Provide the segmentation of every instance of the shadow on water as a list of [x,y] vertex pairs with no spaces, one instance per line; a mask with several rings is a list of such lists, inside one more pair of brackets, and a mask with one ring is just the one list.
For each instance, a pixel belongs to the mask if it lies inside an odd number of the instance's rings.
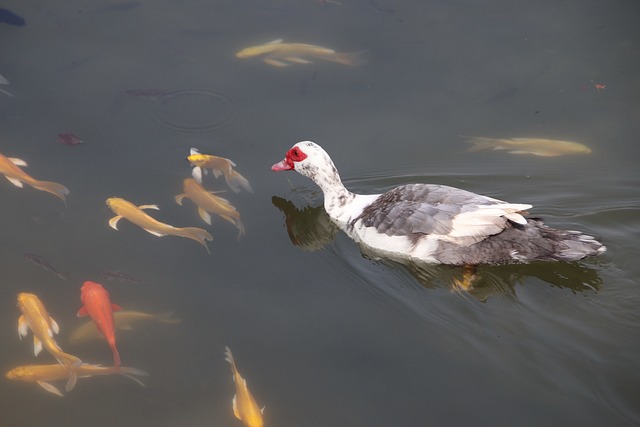
[[[515,285],[523,283],[526,278],[533,277],[556,287],[570,289],[575,292],[592,291],[598,292],[603,283],[596,270],[578,262],[541,262],[525,264],[514,264],[494,266],[479,266],[474,270],[472,286],[466,292],[480,301],[486,301],[489,297],[497,295],[516,297]],[[273,195],[272,202],[284,215],[286,227],[291,243],[305,251],[316,251],[322,249],[334,240],[339,228],[332,222],[322,206],[314,207],[308,205],[300,209],[291,201]],[[425,288],[448,288],[455,291],[459,283],[464,281],[465,270],[461,267],[424,263],[409,261],[402,263],[380,259],[380,257],[360,246],[361,254],[366,258],[390,265],[401,265]]]

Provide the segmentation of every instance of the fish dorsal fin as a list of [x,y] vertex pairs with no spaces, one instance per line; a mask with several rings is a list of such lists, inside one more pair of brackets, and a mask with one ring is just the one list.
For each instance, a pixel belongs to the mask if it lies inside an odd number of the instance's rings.
[[60,392],[60,390],[53,385],[49,383],[42,381],[39,380],[35,382],[45,390],[58,396],[63,397],[65,396]]
[[231,204],[228,199],[222,198],[224,197],[217,196],[218,193],[226,192],[226,190],[221,190],[223,191],[210,191],[209,193],[213,195],[219,202],[224,203],[231,205]]
[[282,38],[277,38],[279,39],[276,39],[266,43],[267,45],[280,44],[284,41],[283,40]]
[[118,230],[117,225],[118,221],[123,218],[121,215],[117,215],[109,220],[109,223],[110,227],[116,230]]
[[190,147],[190,155],[199,154],[200,154],[200,151],[197,149],[192,147],[191,149]]
[[137,207],[140,209],[149,209],[160,210],[160,208],[156,205],[141,205]]
[[10,161],[17,166],[26,167],[28,166],[27,162],[21,159],[17,158],[9,158]]
[[34,343],[34,355],[36,356],[41,352],[42,348],[42,344],[38,337],[34,335],[33,339]]
[[52,329],[54,334],[58,334],[60,330],[59,326],[55,320],[53,318],[49,317],[51,324],[51,329]]
[[23,186],[22,182],[20,180],[13,178],[9,177],[5,175],[8,180],[14,185],[20,188],[24,187]]
[[237,404],[237,394],[234,394],[234,396],[232,402],[233,410],[235,417],[239,419],[239,420],[243,420],[242,419],[239,412]]
[[24,315],[21,315],[18,320],[18,328],[19,338],[22,339],[22,337],[26,336],[28,332],[29,327],[25,317]]

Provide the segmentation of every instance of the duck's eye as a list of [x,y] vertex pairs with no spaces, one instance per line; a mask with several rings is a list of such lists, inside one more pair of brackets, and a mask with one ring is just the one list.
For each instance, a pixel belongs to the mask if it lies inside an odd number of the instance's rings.
[[301,151],[298,147],[295,147],[290,150],[290,156],[291,160],[298,162],[303,160],[307,157],[305,153]]

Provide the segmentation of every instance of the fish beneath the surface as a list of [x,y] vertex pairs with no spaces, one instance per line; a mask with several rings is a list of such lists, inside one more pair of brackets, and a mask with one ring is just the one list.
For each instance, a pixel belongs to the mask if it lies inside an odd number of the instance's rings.
[[[132,330],[135,324],[153,321],[161,323],[174,324],[181,323],[181,320],[174,318],[172,312],[162,313],[157,314],[123,310],[113,313],[114,319],[114,326],[116,330]],[[93,321],[89,321],[74,329],[69,337],[69,343],[75,345],[87,341],[97,339],[104,338]]]
[[210,254],[206,241],[214,240],[210,233],[203,229],[195,227],[175,227],[157,220],[143,212],[143,209],[159,209],[157,205],[146,205],[136,206],[130,202],[121,198],[112,197],[106,200],[107,205],[117,215],[109,220],[109,224],[113,229],[117,230],[117,224],[120,219],[125,218],[151,234],[160,237],[171,235],[188,238],[198,242],[204,246],[208,253]]
[[5,374],[6,379],[28,382],[34,382],[47,391],[57,395],[63,397],[62,392],[56,387],[49,382],[66,379],[70,374],[69,370],[73,370],[78,378],[86,378],[95,376],[116,375],[122,375],[127,377],[144,387],[144,384],[138,379],[133,376],[148,376],[148,373],[136,368],[124,367],[104,367],[99,365],[83,364],[77,367],[71,368],[56,364],[50,365],[26,365],[17,367],[12,369]]
[[317,45],[297,43],[284,43],[282,39],[277,39],[265,44],[247,47],[236,53],[236,57],[243,59],[261,56],[263,61],[268,64],[277,67],[285,67],[295,63],[298,64],[311,64],[313,59],[317,59],[334,62],[349,66],[356,66],[363,65],[366,61],[361,57],[362,52],[350,52],[340,53],[332,49]]
[[238,238],[244,235],[245,229],[240,219],[240,215],[232,204],[227,200],[216,195],[212,192],[208,191],[194,179],[190,178],[186,178],[183,183],[183,187],[184,193],[179,195],[175,196],[176,203],[181,205],[185,197],[193,201],[197,206],[199,215],[207,224],[211,225],[211,217],[208,213],[213,213],[232,223],[239,231]]
[[108,270],[103,272],[102,270],[101,275],[111,280],[117,280],[125,282],[128,282],[136,284],[140,284],[140,280],[120,270]]
[[[19,293],[17,297],[17,304],[22,314],[19,318],[18,323],[18,331],[20,339],[26,336],[29,330],[33,332],[34,350],[34,355],[37,356],[44,347],[63,367],[70,368],[79,366],[83,363],[79,358],[70,354],[63,352],[53,337],[53,335],[59,333],[59,326],[55,321],[48,313],[43,303],[35,294],[29,293]],[[71,390],[75,385],[77,378],[73,369],[70,369],[68,376],[67,391]]]
[[13,12],[9,10],[4,8],[0,8],[0,23],[4,23],[16,26],[22,26],[26,25],[25,19]]
[[114,311],[122,311],[121,307],[111,302],[109,293],[101,284],[89,281],[85,281],[81,289],[81,299],[83,306],[78,310],[77,315],[79,317],[89,316],[106,340],[113,353],[114,363],[114,367],[120,367],[121,363],[119,353],[116,346],[115,330],[114,325]]
[[225,359],[231,366],[236,391],[232,402],[234,415],[247,427],[263,427],[263,416],[264,407],[260,409],[253,396],[249,390],[245,379],[240,374],[237,369],[233,356],[229,347],[225,347]]
[[37,265],[41,266],[44,270],[49,271],[60,279],[70,281],[69,277],[60,272],[56,269],[45,259],[41,256],[33,253],[25,253],[24,258],[32,262]]
[[592,149],[580,143],[570,141],[556,140],[540,138],[517,138],[505,139],[482,137],[470,137],[467,142],[475,145],[467,151],[477,151],[486,149],[499,150],[508,150],[509,153],[516,154],[529,154],[539,156],[551,157],[569,154],[590,154]]
[[[1,75],[0,76],[0,85],[8,85],[10,84],[8,80]],[[0,89],[0,91],[8,96],[13,97],[14,95],[9,92],[2,89]]]
[[57,135],[57,139],[59,144],[73,146],[85,143],[81,139],[75,135],[71,133],[62,133]]
[[247,179],[232,168],[237,165],[229,159],[212,155],[200,153],[196,148],[190,148],[190,154],[187,159],[193,167],[192,176],[198,183],[202,184],[202,175],[208,173],[208,169],[212,170],[214,177],[218,178],[220,175],[224,175],[226,181],[230,188],[236,193],[240,192],[240,186],[247,191],[252,193],[253,191]]
[[38,190],[49,192],[62,200],[66,205],[66,200],[65,196],[69,194],[69,190],[64,186],[58,183],[38,180],[32,177],[21,169],[19,166],[26,167],[27,163],[23,160],[16,158],[8,158],[1,154],[0,155],[0,174],[3,174],[11,183],[20,188],[22,188],[24,183]]

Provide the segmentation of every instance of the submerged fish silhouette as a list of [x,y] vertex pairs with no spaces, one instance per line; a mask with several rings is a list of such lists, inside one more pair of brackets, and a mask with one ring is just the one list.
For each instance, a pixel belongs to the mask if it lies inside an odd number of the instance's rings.
[[15,13],[3,8],[0,8],[0,23],[4,23],[17,26],[22,26],[26,25],[26,20]]
[[32,253],[25,253],[24,258],[34,263],[35,264],[41,266],[45,270],[50,272],[58,277],[63,280],[71,280],[68,276],[60,272],[51,265],[46,259],[39,255]]

